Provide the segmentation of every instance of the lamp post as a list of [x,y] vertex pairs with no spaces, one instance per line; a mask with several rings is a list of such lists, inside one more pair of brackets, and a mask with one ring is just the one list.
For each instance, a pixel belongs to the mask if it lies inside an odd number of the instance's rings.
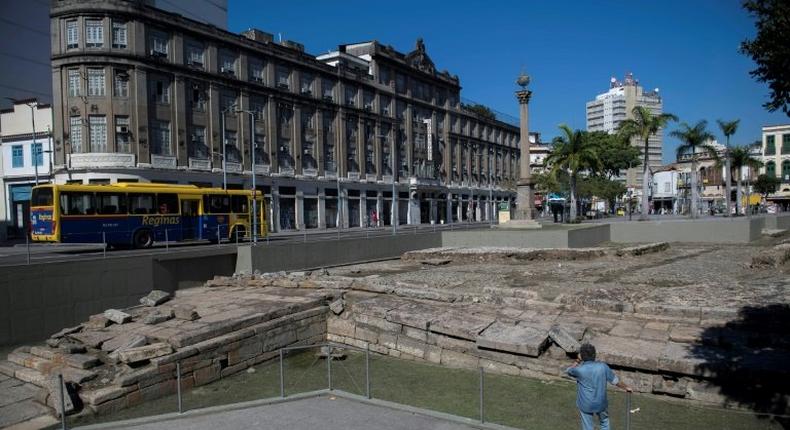
[[223,182],[223,190],[227,190],[227,180],[226,157],[226,148],[225,125],[225,114],[231,110],[235,110],[236,105],[235,103],[228,106],[221,111],[220,123],[221,131],[221,139],[220,139],[222,146],[222,160]]
[[[253,208],[253,218],[252,222],[253,236],[253,246],[257,245],[258,239],[258,226],[257,203],[257,190],[256,183],[255,160],[255,151],[256,147],[255,138],[255,118],[256,112],[248,110],[236,110],[237,113],[246,113],[250,115],[251,127],[250,143],[251,161],[252,188],[253,194],[253,200],[252,204]],[[223,166],[224,164],[224,156],[223,158]]]

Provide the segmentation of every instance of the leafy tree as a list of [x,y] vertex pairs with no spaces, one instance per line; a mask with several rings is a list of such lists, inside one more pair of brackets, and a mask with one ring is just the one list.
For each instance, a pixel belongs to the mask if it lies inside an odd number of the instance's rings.
[[640,159],[640,150],[629,143],[629,140],[618,134],[610,134],[603,132],[589,132],[588,136],[598,148],[599,156],[603,165],[602,171],[596,173],[601,174],[610,179],[617,176],[630,167],[637,167],[641,164]]
[[781,182],[776,176],[761,174],[757,178],[754,184],[754,189],[759,193],[765,198],[770,194],[775,193],[780,186]]
[[731,158],[729,157],[730,145],[730,137],[735,134],[740,120],[726,121],[719,119],[717,122],[722,132],[726,138],[726,145],[727,151],[725,171],[725,181],[726,189],[725,208],[726,206],[725,216],[729,217],[731,209],[731,174],[732,170],[731,163]]
[[559,126],[563,134],[553,139],[553,149],[551,153],[546,159],[546,164],[551,167],[551,174],[556,178],[561,171],[567,171],[569,176],[570,200],[571,205],[570,212],[570,219],[575,220],[577,216],[577,198],[576,193],[577,181],[579,173],[586,170],[601,171],[603,167],[595,141],[589,138],[587,131],[573,130],[564,124]]
[[698,197],[697,180],[698,171],[697,168],[697,163],[700,153],[707,153],[713,158],[718,160],[718,155],[716,149],[707,142],[714,139],[713,135],[707,131],[707,121],[702,120],[693,126],[693,127],[684,122],[680,125],[680,129],[672,131],[670,135],[681,140],[682,144],[677,147],[677,158],[679,159],[684,155],[689,154],[691,158],[691,217],[695,219],[698,215],[697,204]]
[[620,181],[614,180],[601,176],[590,176],[579,181],[578,189],[579,197],[590,198],[594,196],[604,199],[608,203],[608,207],[613,210],[619,197],[626,193],[626,186]]
[[767,82],[770,89],[770,100],[763,105],[770,112],[781,110],[790,116],[790,69],[787,62],[790,57],[790,3],[786,0],[744,0],[743,6],[756,20],[757,33],[755,39],[743,41],[740,48],[741,52],[751,57],[758,66],[749,74],[759,82]]
[[636,106],[632,111],[633,119],[627,119],[621,122],[619,133],[626,139],[638,138],[644,143],[643,152],[642,206],[642,219],[646,219],[649,212],[648,192],[650,180],[650,176],[648,160],[648,148],[649,138],[654,135],[671,121],[677,121],[677,117],[673,114],[663,113],[655,115],[648,108],[641,106]]
[[737,146],[728,151],[728,158],[732,168],[736,173],[736,195],[737,193],[735,211],[737,216],[740,212],[740,205],[742,201],[742,172],[744,167],[755,169],[759,168],[762,164],[761,161],[755,158],[751,154],[750,147],[746,146]]
[[470,111],[486,119],[492,120],[496,120],[496,114],[488,107],[484,105],[475,103],[470,104],[466,104],[462,103],[461,105],[462,109]]

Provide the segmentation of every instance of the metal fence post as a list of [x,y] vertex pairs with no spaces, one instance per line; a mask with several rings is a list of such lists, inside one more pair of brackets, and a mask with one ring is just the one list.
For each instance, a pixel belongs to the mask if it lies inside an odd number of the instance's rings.
[[328,346],[327,355],[327,370],[328,384],[328,388],[331,392],[332,388],[332,370],[331,366],[332,354],[332,346],[330,345]]
[[217,246],[220,247],[221,245],[221,224],[218,224],[217,231]]
[[280,397],[283,398],[285,397],[284,376],[283,362],[284,356],[284,352],[282,348],[280,350],[279,364],[280,378]]
[[178,410],[179,414],[183,413],[182,396],[182,385],[181,380],[182,376],[181,372],[180,361],[176,361],[177,383],[177,390]]
[[479,408],[480,422],[483,423],[485,422],[484,417],[484,371],[483,367],[479,367]]
[[238,247],[239,243],[239,230],[237,227],[235,231],[236,246]]
[[59,373],[58,378],[59,382],[60,400],[61,425],[61,430],[66,430],[67,428],[66,420],[65,403],[65,395],[63,375]]
[[168,229],[165,229],[165,239],[166,251],[169,251],[169,242]]
[[27,265],[30,265],[31,261],[30,244],[30,238],[28,233],[25,234],[26,243],[27,263]]
[[625,428],[626,430],[630,430],[631,426],[631,397],[632,393],[627,391],[626,396],[626,413]]
[[107,243],[106,238],[106,232],[103,231],[102,233],[103,249],[103,258],[106,258]]
[[371,400],[371,392],[370,369],[370,349],[369,342],[366,346],[365,368],[366,374],[366,397]]

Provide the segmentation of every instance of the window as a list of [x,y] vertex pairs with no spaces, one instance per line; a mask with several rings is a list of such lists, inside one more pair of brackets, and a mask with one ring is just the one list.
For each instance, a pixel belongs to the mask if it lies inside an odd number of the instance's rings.
[[283,89],[290,89],[290,69],[287,67],[282,65],[278,65],[276,69],[276,79],[277,87]]
[[31,158],[35,166],[43,166],[43,151],[42,144],[38,142],[31,144]]
[[775,136],[771,135],[770,135],[766,137],[766,144],[765,155],[775,155],[776,151],[775,144]]
[[129,96],[128,84],[128,75],[126,71],[122,70],[115,70],[114,74],[113,87],[113,97],[120,97],[125,98]]
[[151,214],[156,213],[154,204],[155,198],[155,194],[141,193],[130,193],[128,200],[129,214]]
[[127,206],[127,198],[126,194],[120,193],[96,193],[97,213],[106,215],[121,214],[126,214],[128,209]]
[[131,151],[129,135],[129,128],[130,124],[128,116],[115,116],[115,125],[116,129],[115,136],[116,152],[123,153],[130,153]]
[[227,52],[220,52],[220,73],[235,76],[236,74],[235,63],[236,65],[236,57],[233,53]]
[[781,180],[785,182],[786,182],[790,181],[790,160],[784,160],[782,163],[782,176]]
[[241,213],[246,214],[248,211],[248,198],[243,195],[231,195],[231,206],[232,212],[237,213]]
[[98,68],[89,68],[87,73],[88,75],[88,96],[105,96],[105,76],[104,69]]
[[43,187],[36,189],[32,190],[31,206],[35,207],[46,206],[53,206],[53,189],[49,187]]
[[205,127],[199,126],[195,126],[192,131],[191,140],[190,138],[191,144],[189,147],[189,157],[200,159],[209,159],[209,153],[208,148],[205,143]]
[[204,198],[204,207],[207,212],[212,213],[230,213],[230,196],[224,195],[205,195]]
[[324,170],[328,172],[336,172],[335,153],[335,139],[336,139],[334,123],[334,114],[329,111],[324,111],[322,117],[323,117],[322,122],[324,145]]
[[374,99],[375,95],[372,93],[368,91],[363,91],[363,108],[368,111],[372,111],[373,109]]
[[396,92],[399,94],[404,94],[406,91],[406,76],[400,73],[396,73]]
[[151,154],[158,155],[169,156],[171,155],[170,136],[170,123],[166,121],[151,121]]
[[322,98],[326,101],[334,101],[334,90],[335,84],[333,80],[327,79],[322,79]]
[[77,20],[71,20],[66,22],[66,31],[67,49],[71,49],[78,48],[79,44],[79,35],[78,24]]
[[24,154],[22,145],[13,145],[12,148],[12,168],[20,168],[24,166]]
[[220,107],[222,110],[226,111],[231,114],[235,113],[233,107],[236,103],[236,95],[234,94],[223,93],[221,96],[221,100]]
[[203,68],[204,64],[204,49],[202,45],[198,43],[189,42],[186,47],[186,64],[194,67]]
[[82,120],[80,116],[70,117],[70,133],[71,153],[82,153]]
[[66,215],[92,215],[96,213],[96,210],[94,204],[94,197],[93,193],[81,192],[62,192],[60,198],[61,214]]
[[255,59],[251,59],[249,65],[250,70],[249,71],[250,79],[252,82],[263,83],[265,82],[264,67],[264,63],[260,60]]
[[81,88],[80,81],[80,73],[78,69],[69,69],[68,72],[68,90],[69,96],[75,97],[81,95],[80,86]]
[[157,195],[157,212],[160,214],[175,214],[179,213],[178,199],[177,194],[161,193]]
[[205,88],[202,84],[198,83],[192,83],[191,102],[192,110],[202,112],[206,110],[206,93]]
[[354,107],[356,106],[357,90],[355,86],[349,84],[345,86],[345,105]]
[[107,152],[107,131],[106,116],[92,115],[89,118],[90,139],[89,148],[91,152],[97,152],[102,153]]
[[790,134],[783,134],[782,137],[782,154],[790,154]]
[[127,26],[126,22],[113,21],[112,26],[112,47],[115,48],[123,49],[127,48]]
[[381,114],[389,117],[391,114],[392,109],[391,108],[392,99],[388,96],[380,95],[379,97]]
[[159,57],[167,57],[169,51],[168,48],[169,36],[164,33],[155,31],[151,33],[151,55]]
[[301,94],[306,95],[312,95],[312,88],[314,79],[312,74],[306,72],[302,72],[300,79],[300,90]]
[[169,81],[162,79],[156,79],[151,81],[151,86],[152,96],[156,103],[163,104],[169,104],[170,100],[169,93],[170,85]]
[[86,20],[85,24],[86,36],[86,47],[102,47],[104,41],[103,24],[101,20]]
[[766,163],[766,175],[768,176],[775,177],[776,175],[776,166],[774,162],[770,161]]

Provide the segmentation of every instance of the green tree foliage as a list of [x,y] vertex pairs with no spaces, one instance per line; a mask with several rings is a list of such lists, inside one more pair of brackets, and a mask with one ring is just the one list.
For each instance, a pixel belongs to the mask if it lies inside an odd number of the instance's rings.
[[564,124],[559,127],[563,134],[553,140],[553,149],[551,153],[546,159],[546,164],[551,166],[551,174],[557,179],[559,172],[566,171],[569,176],[570,202],[570,219],[575,221],[577,214],[577,206],[576,187],[579,174],[584,171],[603,171],[603,164],[600,158],[599,149],[594,140],[589,138],[589,133],[579,130],[573,130]]
[[629,140],[618,134],[610,134],[603,132],[590,132],[587,137],[592,141],[594,146],[598,147],[599,157],[602,163],[602,170],[596,173],[601,174],[610,179],[619,175],[630,167],[637,167],[641,164],[640,157],[641,153],[639,149],[630,144]]
[[578,186],[578,193],[581,198],[591,199],[594,196],[604,200],[608,203],[609,208],[613,210],[616,205],[617,199],[624,195],[627,190],[625,186],[622,182],[601,176],[592,175],[580,180]]
[[743,41],[740,48],[741,52],[751,57],[758,66],[749,74],[758,81],[768,83],[770,90],[770,100],[763,105],[770,112],[781,110],[790,116],[790,67],[788,61],[790,57],[790,2],[786,0],[745,0],[742,5],[756,20],[756,37],[752,40]]
[[769,196],[768,195],[776,192],[781,182],[776,176],[772,176],[764,174],[760,174],[757,178],[754,184],[754,188],[757,192],[765,197]]
[[721,131],[725,135],[727,152],[724,180],[725,180],[725,205],[726,207],[725,216],[729,216],[731,212],[731,174],[732,170],[730,162],[731,160],[729,156],[730,146],[730,137],[736,133],[740,120],[726,121],[719,119],[717,122]]
[[706,153],[718,161],[718,155],[716,149],[711,145],[708,142],[714,139],[714,135],[707,131],[707,121],[701,120],[692,127],[685,122],[680,125],[680,129],[672,131],[670,135],[680,140],[681,142],[677,149],[677,159],[689,154],[691,158],[691,217],[695,219],[698,215],[697,206],[698,201],[697,176],[698,175],[697,164],[700,153]]
[[496,114],[488,107],[484,105],[475,103],[471,104],[466,104],[462,103],[460,108],[467,110],[476,114],[485,119],[496,120]]

